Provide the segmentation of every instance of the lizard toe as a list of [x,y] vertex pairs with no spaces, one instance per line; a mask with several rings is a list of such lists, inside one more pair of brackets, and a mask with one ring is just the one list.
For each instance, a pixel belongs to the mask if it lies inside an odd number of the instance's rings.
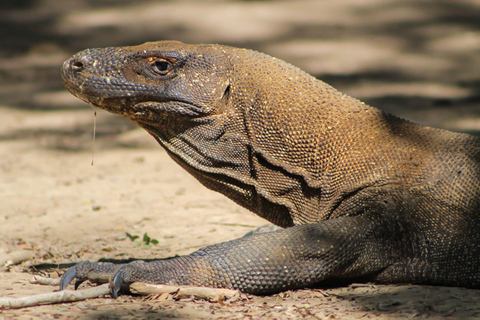
[[[62,277],[60,281],[60,290],[64,290],[71,281],[75,278],[76,278],[77,271],[76,266],[72,266],[74,267],[69,268]],[[77,289],[80,284],[79,282],[77,286],[78,279],[75,283],[75,290]]]
[[121,290],[126,284],[124,280],[124,272],[123,268],[117,272],[112,281],[113,282],[111,285],[111,297],[115,299],[118,297]]

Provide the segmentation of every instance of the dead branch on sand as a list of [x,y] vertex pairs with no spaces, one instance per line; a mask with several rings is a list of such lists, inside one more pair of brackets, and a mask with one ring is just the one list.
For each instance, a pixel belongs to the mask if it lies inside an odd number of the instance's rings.
[[[220,302],[228,299],[240,297],[239,291],[226,289],[201,287],[157,285],[142,283],[134,283],[130,285],[130,291],[135,294],[142,295],[149,295],[168,294],[172,295],[174,299],[180,299],[188,297],[192,297],[196,299],[206,300],[212,302]],[[72,290],[67,290],[18,298],[0,298],[0,309],[11,309],[34,306],[45,304],[61,303],[79,301],[99,297],[110,294],[110,284],[103,284],[103,285],[83,290],[76,291]],[[54,279],[36,276],[30,281],[33,283],[48,285],[58,285],[58,279]]]
[[110,294],[110,284],[103,284],[103,285],[79,291],[67,290],[24,297],[18,298],[0,298],[0,309],[12,308],[18,308],[41,305],[42,304],[47,304],[78,301],[99,297]]
[[45,285],[54,286],[59,286],[60,284],[60,278],[49,278],[36,275],[30,280],[30,283],[35,284]]
[[187,297],[192,297],[213,302],[223,301],[230,298],[239,296],[239,292],[235,290],[215,288],[199,287],[161,285],[157,285],[142,283],[134,283],[130,285],[130,291],[135,294],[143,295],[160,294],[166,294],[164,293],[173,294],[173,299],[179,299]]

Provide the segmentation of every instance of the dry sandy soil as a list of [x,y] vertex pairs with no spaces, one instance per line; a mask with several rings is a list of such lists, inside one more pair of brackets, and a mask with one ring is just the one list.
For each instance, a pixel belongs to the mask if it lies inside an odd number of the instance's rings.
[[[342,90],[384,110],[420,123],[475,134],[480,133],[480,3],[474,0],[400,1],[391,0],[333,1],[216,1],[194,2],[172,1],[4,0],[0,5],[0,196],[0,257],[17,250],[31,251],[34,258],[21,264],[0,269],[0,297],[17,297],[53,291],[53,287],[34,285],[28,282],[34,272],[30,266],[51,263],[52,267],[35,272],[58,278],[65,270],[59,264],[88,260],[166,257],[188,253],[200,247],[238,237],[266,223],[220,195],[207,190],[170,160],[164,151],[147,134],[124,119],[98,111],[96,138],[92,152],[93,109],[71,96],[62,87],[58,68],[66,58],[83,48],[137,44],[150,40],[174,39],[189,42],[215,42],[261,50],[297,65]],[[107,297],[80,302],[0,311],[0,319],[134,319],[153,318],[210,319],[245,319],[442,318],[459,319],[480,318],[480,290],[409,285],[354,285],[316,290],[298,290],[265,297],[247,296],[233,303],[214,303],[190,300],[159,300],[128,296],[113,300]],[[158,241],[158,245],[143,245],[141,240],[132,241],[126,237],[126,233],[141,236],[145,233]]]

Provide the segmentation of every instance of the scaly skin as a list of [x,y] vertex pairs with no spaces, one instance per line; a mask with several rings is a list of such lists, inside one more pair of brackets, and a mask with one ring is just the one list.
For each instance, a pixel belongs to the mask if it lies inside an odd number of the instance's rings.
[[62,71],[65,86],[71,93],[94,106],[128,118],[147,131],[164,147],[172,158],[208,188],[222,193],[236,202],[284,229],[272,232],[256,234],[201,249],[187,256],[151,262],[136,262],[120,266],[87,262],[71,268],[62,279],[61,290],[73,279],[104,282],[113,277],[113,296],[134,281],[233,288],[246,292],[262,294],[303,287],[334,279],[358,279],[388,283],[405,282],[480,288],[480,213],[480,140],[476,137],[420,126],[384,113],[342,93],[285,62],[258,52],[219,45],[189,45],[178,42],[153,42],[138,46],[84,50],[65,62]]

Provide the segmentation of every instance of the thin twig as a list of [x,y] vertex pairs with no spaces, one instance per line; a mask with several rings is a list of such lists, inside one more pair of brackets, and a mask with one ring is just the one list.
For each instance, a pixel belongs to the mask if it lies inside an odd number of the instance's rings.
[[214,288],[200,287],[168,286],[170,285],[157,285],[142,283],[134,283],[130,285],[130,291],[133,293],[143,295],[157,294],[161,294],[166,293],[173,294],[175,299],[180,299],[186,297],[193,297],[198,299],[207,300],[213,302],[223,301],[230,298],[239,296],[239,292],[235,290]]
[[45,285],[54,286],[59,286],[60,282],[60,278],[49,278],[36,275],[30,280],[30,283],[35,284]]
[[48,304],[57,303],[79,301],[88,299],[101,297],[110,293],[110,284],[103,284],[103,285],[79,291],[67,290],[24,297],[18,298],[0,298],[0,309],[8,308],[12,309],[33,306],[44,304]]

